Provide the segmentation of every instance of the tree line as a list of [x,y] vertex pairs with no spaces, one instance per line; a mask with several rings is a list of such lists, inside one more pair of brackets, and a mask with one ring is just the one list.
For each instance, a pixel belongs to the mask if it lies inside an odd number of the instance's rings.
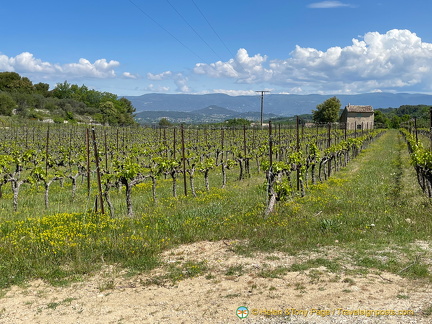
[[15,72],[0,72],[0,115],[10,116],[15,115],[22,118],[26,118],[36,120],[41,120],[49,118],[58,123],[69,122],[96,122],[104,124],[123,126],[135,124],[134,115],[135,109],[130,101],[125,98],[120,98],[116,95],[108,92],[102,92],[91,89],[84,85],[80,86],[71,84],[66,81],[57,84],[54,89],[50,90],[49,84],[43,83],[42,82],[34,84],[27,77],[23,77]]

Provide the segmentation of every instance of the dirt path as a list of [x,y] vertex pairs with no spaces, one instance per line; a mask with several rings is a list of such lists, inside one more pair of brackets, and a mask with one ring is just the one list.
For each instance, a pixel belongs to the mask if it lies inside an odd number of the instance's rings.
[[[175,284],[168,280],[152,284],[148,283],[150,278],[166,273],[166,268],[156,269],[150,274],[126,278],[113,267],[107,267],[103,272],[80,283],[73,284],[69,287],[56,288],[37,280],[24,287],[12,287],[1,300],[0,313],[0,323],[53,323],[59,321],[65,324],[74,323],[237,323],[241,320],[236,315],[236,309],[241,306],[247,306],[251,314],[242,322],[251,323],[272,322],[319,323],[430,323],[432,318],[424,315],[431,305],[432,293],[430,283],[411,281],[389,273],[347,274],[355,268],[347,261],[344,271],[333,273],[324,267],[288,272],[275,277],[263,276],[264,270],[268,273],[273,269],[289,268],[292,264],[319,257],[330,258],[343,255],[344,251],[337,247],[328,247],[307,255],[294,257],[281,253],[259,254],[252,258],[239,256],[232,251],[231,246],[235,242],[200,242],[168,251],[163,256],[167,264],[183,264],[189,261],[205,260],[207,270],[205,275],[180,281]],[[356,310],[379,310],[412,311],[415,315],[405,316],[390,316],[343,315]],[[289,311],[302,315],[286,316]],[[429,244],[418,242],[425,248],[430,249]],[[226,269],[237,269],[229,274]]]

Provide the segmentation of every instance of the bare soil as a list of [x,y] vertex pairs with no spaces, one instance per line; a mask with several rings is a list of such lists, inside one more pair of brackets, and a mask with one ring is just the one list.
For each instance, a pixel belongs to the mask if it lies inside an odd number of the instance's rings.
[[[233,252],[232,246],[235,242],[220,241],[216,242],[201,242],[182,246],[164,253],[164,265],[148,273],[127,277],[125,271],[113,266],[107,266],[99,273],[66,287],[54,287],[40,280],[30,282],[24,287],[14,287],[4,292],[0,300],[0,324],[37,323],[161,323],[374,323],[432,323],[432,287],[430,282],[406,279],[394,274],[370,270],[366,273],[357,272],[349,255],[336,245],[303,255],[291,256],[283,253],[257,254],[252,257],[241,256]],[[332,272],[325,267],[312,268],[302,271],[283,271],[278,276],[271,270],[288,268],[293,264],[320,257],[328,259],[344,256],[346,261],[341,271]],[[166,275],[170,264],[180,266],[188,261],[204,261],[207,269],[202,275],[173,283]],[[359,315],[352,312],[365,310],[412,311],[414,315],[395,315],[373,316]],[[249,316],[243,320],[236,317],[236,309],[241,306],[249,307]],[[426,242],[419,242],[418,247],[430,250],[430,245]]]

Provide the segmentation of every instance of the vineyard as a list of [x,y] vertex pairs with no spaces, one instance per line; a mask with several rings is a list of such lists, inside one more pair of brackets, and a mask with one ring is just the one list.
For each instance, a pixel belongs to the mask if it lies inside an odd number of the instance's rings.
[[[0,170],[1,174],[0,193],[3,211],[19,214],[22,209],[27,213],[32,206],[44,205],[47,212],[51,212],[50,205],[57,204],[58,211],[69,211],[69,203],[86,206],[85,210],[76,210],[81,212],[91,209],[105,213],[105,208],[111,217],[126,215],[130,217],[134,215],[134,205],[149,203],[145,197],[132,197],[132,188],[147,188],[147,183],[151,183],[151,201],[156,204],[159,196],[166,196],[166,184],[170,182],[171,196],[175,198],[180,195],[197,197],[196,181],[200,181],[205,186],[201,190],[209,192],[211,187],[224,188],[228,181],[233,182],[259,176],[266,182],[270,208],[275,201],[299,194],[303,196],[308,185],[323,181],[357,155],[362,148],[382,131],[358,132],[334,129],[329,125],[307,129],[303,128],[289,129],[277,125],[264,130],[254,129],[166,128],[124,128],[40,127],[5,127],[2,132],[1,143]],[[50,193],[53,186],[63,200],[51,201]],[[20,202],[22,196],[32,197],[32,201]],[[125,198],[122,204],[117,201],[122,194]],[[64,210],[59,206],[67,206]]]
[[258,243],[265,239],[264,233],[284,231],[287,236],[287,226],[298,221],[304,226],[332,231],[339,227],[339,220],[297,218],[298,198],[313,203],[319,200],[315,195],[323,188],[342,185],[346,180],[333,177],[374,140],[385,134],[385,130],[348,130],[330,124],[307,127],[298,123],[294,128],[270,124],[268,128],[200,128],[189,126],[162,128],[132,128],[28,125],[3,127],[1,135],[0,176],[0,231],[2,238],[0,242],[0,286],[6,287],[30,278],[40,277],[55,283],[67,278],[72,279],[97,268],[103,263],[119,263],[128,268],[140,271],[157,266],[159,252],[175,245],[203,240],[239,239],[248,238],[253,234]]

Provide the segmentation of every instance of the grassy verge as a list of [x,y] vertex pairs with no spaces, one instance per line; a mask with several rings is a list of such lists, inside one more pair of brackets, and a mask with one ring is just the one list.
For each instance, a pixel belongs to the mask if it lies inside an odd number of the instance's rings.
[[[238,244],[235,248],[238,253],[251,254],[259,250],[270,251],[279,250],[295,254],[335,245],[346,251],[352,263],[361,268],[385,270],[411,277],[430,277],[425,252],[409,244],[417,240],[429,240],[432,227],[431,204],[418,187],[413,169],[410,165],[406,147],[397,132],[389,131],[374,143],[346,168],[325,182],[312,187],[306,196],[279,203],[275,212],[268,217],[264,217],[265,197],[262,175],[231,183],[226,189],[213,189],[209,192],[200,191],[197,198],[181,196],[174,198],[162,194],[156,205],[152,203],[145,185],[134,189],[135,201],[143,199],[136,211],[136,218],[110,218],[104,215],[88,213],[64,213],[44,216],[24,217],[3,221],[0,225],[0,287],[6,287],[33,278],[43,278],[55,284],[62,284],[98,269],[104,264],[117,264],[133,271],[144,271],[157,266],[160,252],[175,245],[204,240],[241,239],[248,243]],[[322,265],[332,269],[340,269],[337,258],[330,261],[324,259],[308,264],[298,264],[299,269]],[[176,269],[172,269],[173,277],[177,281]],[[169,180],[164,189],[169,192]],[[271,277],[276,274],[264,274]]]
[[[344,249],[353,263],[366,268],[373,268],[413,277],[430,277],[427,264],[430,254],[411,244],[417,240],[430,241],[432,225],[432,204],[422,193],[416,181],[415,173],[409,161],[406,145],[396,131],[389,131],[375,142],[344,170],[338,173],[327,182],[316,185],[306,197],[293,200],[279,205],[276,213],[271,217],[275,219],[275,227],[260,228],[260,235],[251,238],[248,244],[237,247],[244,252],[256,249],[271,251],[275,249],[287,251],[294,254],[324,246],[338,246]],[[276,226],[285,220],[287,226]]]
[[[21,218],[3,221],[0,225],[0,287],[5,287],[33,278],[43,278],[54,284],[61,284],[74,279],[80,280],[84,275],[98,269],[104,264],[118,264],[133,271],[143,271],[151,269],[158,264],[158,255],[163,250],[176,245],[203,240],[219,240],[246,236],[241,224],[258,221],[263,218],[258,216],[264,211],[265,195],[263,189],[255,184],[261,176],[233,183],[226,189],[213,188],[210,192],[198,191],[198,197],[186,196],[159,198],[157,205],[146,199],[141,203],[140,211],[135,218],[111,218],[107,215],[88,213],[63,213],[51,215]],[[135,191],[136,199],[143,196],[144,187],[138,187]]]

